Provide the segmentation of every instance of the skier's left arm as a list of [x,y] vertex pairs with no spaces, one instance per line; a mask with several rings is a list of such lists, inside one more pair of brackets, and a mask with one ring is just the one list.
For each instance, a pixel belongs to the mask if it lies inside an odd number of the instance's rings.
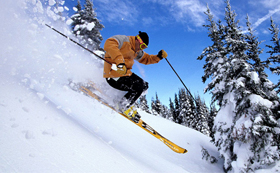
[[159,51],[157,55],[150,55],[146,53],[143,51],[139,51],[138,56],[137,55],[136,60],[138,60],[140,63],[148,65],[148,64],[152,64],[157,63],[164,58],[168,57],[167,56],[167,54],[164,50],[160,50],[162,51]]

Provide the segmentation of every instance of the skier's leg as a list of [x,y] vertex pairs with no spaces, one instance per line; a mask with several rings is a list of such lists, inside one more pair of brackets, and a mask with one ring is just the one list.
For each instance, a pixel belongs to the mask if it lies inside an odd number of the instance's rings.
[[126,106],[128,108],[132,105],[133,105],[136,100],[140,97],[142,93],[148,89],[148,83],[135,74],[134,73],[130,76],[121,77],[117,80],[111,78],[106,81],[114,88],[119,89],[117,90],[127,91],[122,101],[123,102],[128,102]]
[[129,91],[127,93],[124,97],[128,100],[130,101],[129,106],[133,105],[141,95],[144,92],[148,89],[148,83],[146,82],[141,78],[135,74],[133,73],[130,77],[128,81],[125,81],[130,87]]

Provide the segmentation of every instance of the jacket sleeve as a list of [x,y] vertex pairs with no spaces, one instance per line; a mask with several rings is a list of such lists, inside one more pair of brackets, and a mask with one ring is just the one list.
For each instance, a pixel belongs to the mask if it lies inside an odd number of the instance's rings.
[[149,65],[147,64],[153,64],[158,63],[161,59],[156,55],[150,55],[144,52],[144,55],[137,61],[139,62],[143,64]]
[[119,47],[122,47],[118,44],[120,44],[117,39],[116,39],[112,37],[108,39],[107,39],[104,45],[104,49],[106,52],[110,57],[116,64],[124,63],[124,59]]

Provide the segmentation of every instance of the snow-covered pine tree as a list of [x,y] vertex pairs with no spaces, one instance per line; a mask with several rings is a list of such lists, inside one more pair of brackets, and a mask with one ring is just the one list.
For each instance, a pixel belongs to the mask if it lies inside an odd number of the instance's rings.
[[180,110],[180,106],[178,97],[176,93],[175,94],[175,101],[174,99],[175,105],[175,110],[173,116],[174,123],[175,122],[179,124],[181,124],[182,123],[180,119],[179,118]]
[[77,5],[74,7],[76,7],[75,11],[78,12],[79,12],[83,9],[82,8],[80,0],[77,0]]
[[77,11],[74,15],[71,16],[72,21],[73,21],[71,25],[73,30],[73,32],[77,37],[78,38],[80,43],[86,47],[91,50],[96,50],[101,49],[100,44],[103,39],[103,38],[100,33],[100,32],[104,27],[97,18],[97,16],[94,9],[93,8],[93,4],[90,0],[86,0],[85,9],[81,9],[80,1],[78,0]]
[[182,120],[182,125],[189,127],[194,118],[194,113],[188,96],[184,88],[183,88],[179,90],[179,100],[180,110],[178,120],[179,118],[181,122]]
[[258,74],[261,80],[267,80],[265,79],[269,76],[265,73],[264,69],[268,67],[265,61],[261,61],[259,55],[263,53],[263,51],[260,47],[260,45],[262,42],[263,41],[259,42],[258,40],[259,39],[254,36],[254,32],[251,26],[251,24],[249,20],[249,16],[247,15],[246,21],[247,20],[246,24],[248,29],[248,34],[245,35],[248,45],[248,49],[247,54],[249,59],[253,61],[252,62],[248,62],[253,66],[253,68]]
[[163,118],[170,119],[170,111],[167,106],[163,105],[162,106],[162,111],[161,115]]
[[72,20],[71,26],[74,34],[77,36],[80,34],[80,30],[82,30],[77,26],[81,26],[83,24],[82,21],[82,16],[81,18],[82,12],[82,7],[80,1],[81,0],[77,0],[77,5],[75,6],[74,11],[76,11],[76,13],[70,17]]
[[158,97],[157,92],[156,95],[156,99],[155,101],[153,97],[152,99],[151,106],[151,111],[153,115],[161,115],[162,111],[162,105]]
[[151,114],[154,115],[158,116],[158,113],[155,111],[156,107],[156,102],[154,98],[155,97],[152,97],[151,102]]
[[[203,53],[198,59],[202,60],[201,59],[205,57],[206,64],[204,66],[205,76],[204,74],[203,79],[204,83],[209,77],[212,77],[212,81],[206,87],[205,91],[211,91],[212,95],[212,101],[218,101],[218,105],[220,106],[220,110],[215,118],[214,127],[215,134],[214,135],[214,142],[220,152],[220,155],[225,159],[224,168],[226,172],[232,169],[231,163],[235,160],[237,156],[233,152],[233,147],[234,141],[232,138],[232,132],[234,124],[234,112],[236,104],[234,97],[235,87],[234,78],[237,73],[235,72],[239,66],[233,66],[232,62],[238,62],[234,61],[240,53],[244,53],[244,48],[237,46],[235,40],[240,39],[241,33],[237,27],[237,23],[235,19],[236,14],[232,12],[228,1],[227,0],[226,16],[225,18],[227,21],[228,26],[223,26],[219,20],[218,28],[216,24],[213,20],[213,16],[210,12],[210,10],[208,7],[206,14],[210,23],[209,25],[205,25],[209,31],[209,36],[213,42],[213,45],[206,48]],[[241,48],[239,54],[232,54]]]
[[207,7],[207,11],[204,13],[208,16],[207,20],[211,23],[208,25],[204,25],[204,27],[208,28],[208,37],[212,40],[213,44],[213,45],[206,48],[204,50],[200,56],[199,55],[198,60],[202,60],[204,57],[206,64],[203,66],[204,70],[204,74],[202,77],[203,82],[205,83],[208,78],[212,77],[212,81],[208,84],[204,90],[205,93],[209,91],[211,91],[212,95],[212,102],[218,101],[218,105],[221,106],[225,89],[223,88],[219,88],[215,87],[218,86],[220,82],[225,80],[225,75],[224,77],[223,73],[228,71],[228,69],[230,69],[228,62],[228,58],[227,57],[228,51],[226,48],[225,38],[224,34],[225,26],[221,23],[221,19],[217,24],[213,19],[213,16],[208,6]]
[[186,111],[189,109],[186,109],[186,102],[187,98],[185,93],[184,90],[185,89],[179,89],[178,98],[179,96],[178,100],[180,109],[179,107],[179,111],[180,110],[179,114],[177,118],[181,123],[180,124],[184,125],[186,118],[185,120],[186,116],[186,112],[187,113]]
[[196,124],[195,129],[200,132],[208,136],[210,135],[210,129],[208,125],[209,110],[208,109],[205,103],[200,97],[201,96],[198,96],[194,99],[196,99],[196,118],[195,116]]
[[139,108],[144,111],[148,113],[150,113],[150,112],[148,104],[146,97],[146,95],[144,95],[140,97],[138,103],[139,101]]
[[77,6],[76,4],[75,8],[73,8],[75,12],[76,11],[77,14],[78,12],[82,11],[82,7],[81,2],[80,0],[77,0]]
[[215,105],[213,103],[210,108],[210,114],[207,121],[208,121],[208,125],[210,130],[210,136],[213,140],[214,138],[214,133],[213,128],[214,124],[214,120],[217,114],[218,110],[217,110]]
[[[243,168],[246,170],[253,170],[275,163],[280,159],[280,150],[278,142],[279,136],[279,124],[276,120],[277,115],[277,111],[274,110],[279,110],[279,98],[276,93],[274,89],[273,84],[267,77],[268,77],[264,70],[265,70],[266,65],[260,60],[259,56],[262,52],[259,46],[260,42],[258,42],[258,39],[254,36],[254,32],[251,27],[251,23],[249,22],[249,18],[247,18],[247,23],[249,34],[246,35],[249,48],[247,52],[249,60],[255,62],[252,66],[253,69],[247,73],[245,84],[246,89],[241,96],[242,98],[240,102],[237,106],[237,113],[239,113],[241,118],[249,116],[251,120],[247,120],[243,123],[246,124],[251,123],[250,127],[247,128],[247,130],[243,131],[243,137],[239,136],[242,140],[246,139],[243,143],[250,143],[250,154],[252,155],[248,162],[247,168]],[[244,137],[244,131],[246,134]],[[247,139],[248,135],[250,137]],[[247,107],[249,104],[249,108]],[[238,131],[242,132],[241,130]]]
[[170,114],[169,118],[170,117],[169,119],[173,121],[174,122],[176,121],[174,120],[175,114],[175,109],[174,104],[171,98],[169,98],[169,102]]
[[[257,40],[253,37],[251,31],[251,37],[246,36],[241,30],[236,19],[236,14],[231,8],[229,0],[226,1],[227,6],[225,12],[225,18],[227,26],[223,26],[219,24],[218,30],[209,9],[206,12],[210,25],[205,25],[210,32],[209,36],[215,44],[205,49],[199,60],[206,56],[206,60],[204,80],[208,79],[211,75],[212,80],[207,86],[206,91],[212,90],[212,97],[213,101],[218,101],[220,109],[214,122],[214,143],[218,148],[221,156],[225,159],[224,168],[226,172],[246,172],[253,171],[257,169],[276,162],[279,158],[279,148],[276,139],[279,139],[279,131],[278,124],[272,111],[272,108],[279,104],[276,93],[271,87],[271,82],[263,75],[262,68],[257,68],[248,62],[257,62],[258,54],[260,53]],[[258,73],[262,74],[261,79]]]
[[196,129],[196,125],[198,117],[197,116],[197,109],[195,101],[192,95],[189,94],[191,93],[187,93],[187,95],[188,101],[190,105],[191,113],[189,117],[188,116],[187,121],[188,127],[195,129]]
[[[271,17],[271,25],[269,29],[272,35],[272,40],[273,46],[269,45],[265,45],[270,49],[268,52],[270,55],[270,57],[268,59],[269,62],[274,62],[272,63],[276,64],[276,67],[270,67],[271,72],[276,74],[279,75],[280,75],[280,50],[279,33],[279,27],[275,24],[273,19]],[[280,79],[279,81],[275,87],[277,88],[277,92],[280,93]]]

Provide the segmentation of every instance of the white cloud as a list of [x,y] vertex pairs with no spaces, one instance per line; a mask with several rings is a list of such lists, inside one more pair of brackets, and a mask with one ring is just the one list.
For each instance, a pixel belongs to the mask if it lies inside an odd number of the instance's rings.
[[[280,13],[280,1],[278,0],[264,0],[266,1],[260,0],[250,0],[249,3],[250,7],[255,10],[253,10],[249,12],[249,16],[253,18],[255,22],[253,23],[253,27],[255,28],[259,27],[262,23],[268,20],[270,20],[270,17],[274,17],[272,18],[276,21],[280,21],[279,19]],[[266,28],[268,27],[267,25]]]
[[153,19],[150,17],[145,17],[142,19],[143,25],[149,25],[153,23]]
[[280,4],[280,1],[278,0],[266,0],[264,1],[263,0],[259,1],[260,5],[261,3],[263,7],[272,9],[276,8],[279,8]]
[[276,13],[280,12],[280,9],[277,9],[273,10],[269,10],[269,13],[266,15],[260,18],[255,22],[253,27],[255,28],[259,26],[261,24],[268,19],[270,19],[271,16]]
[[[162,25],[166,24],[175,23],[174,22],[183,24],[191,28],[201,27],[206,21],[207,17],[204,13],[206,10],[206,5],[208,4],[212,14],[214,15],[216,19],[224,19],[224,10],[227,4],[222,0],[147,0],[143,1],[129,0],[96,0],[94,3],[98,4],[97,13],[98,11],[98,17],[103,21],[114,23],[119,23],[121,22],[132,26],[142,21],[143,25],[159,24]],[[278,13],[280,17],[280,0],[248,0],[248,2],[242,2],[244,7],[246,3],[248,6],[247,11],[243,8],[237,9],[238,10],[238,15],[242,21],[245,21],[245,17],[247,13],[248,13],[252,20],[253,26],[257,27],[273,15],[278,15]],[[277,16],[275,16],[275,21],[279,20]]]
[[205,22],[206,20],[206,16],[204,13],[206,10],[207,3],[208,3],[210,7],[212,12],[219,14],[217,9],[222,5],[225,4],[223,0],[173,0],[151,0],[152,2],[156,2],[166,7],[167,11],[169,11],[170,15],[172,15],[176,22],[184,23],[189,25],[193,25],[197,27],[201,27]]
[[205,19],[205,17],[204,13],[206,10],[206,4],[202,4],[200,1],[194,0],[178,0],[176,3],[177,13],[175,12],[174,16],[178,21],[180,20],[184,20],[184,17],[186,20],[190,20],[195,26],[200,26],[204,23]]
[[[137,24],[137,22],[143,22],[144,25],[149,25],[153,23],[160,23],[160,25],[170,24],[175,22],[180,23],[192,28],[201,27],[206,21],[207,16],[203,13],[207,10],[206,9],[207,2],[214,16],[220,16],[221,12],[225,8],[220,9],[221,6],[225,6],[224,0],[147,0],[143,1],[129,0],[95,0],[94,5],[98,4],[97,13],[99,18],[104,21],[115,23],[124,22],[129,25]],[[155,12],[152,11],[155,10]]]

